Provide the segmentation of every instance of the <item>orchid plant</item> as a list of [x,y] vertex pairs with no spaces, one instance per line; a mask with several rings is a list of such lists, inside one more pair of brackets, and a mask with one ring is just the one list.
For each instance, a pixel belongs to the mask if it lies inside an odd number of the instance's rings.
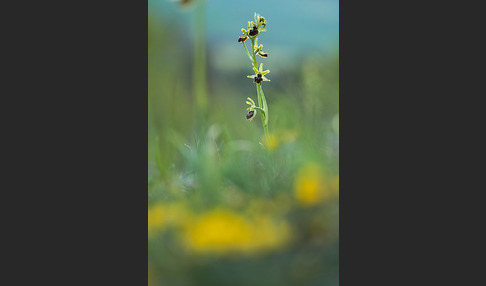
[[[258,45],[258,36],[261,32],[265,32],[267,23],[265,18],[256,13],[254,15],[254,21],[248,22],[247,29],[241,28],[243,35],[238,38],[238,42],[242,43],[248,57],[252,63],[252,68],[255,73],[246,77],[251,78],[256,85],[257,93],[258,105],[249,97],[246,102],[249,106],[246,118],[248,120],[252,120],[256,114],[258,109],[261,113],[262,122],[266,137],[268,138],[269,134],[268,127],[268,120],[269,116],[267,103],[263,92],[262,85],[263,81],[271,81],[264,76],[270,72],[270,70],[263,70],[263,63],[261,63],[259,67],[256,59],[256,55],[266,59],[269,55],[263,51],[263,44]],[[248,38],[251,42],[251,54],[249,51],[245,43]]]

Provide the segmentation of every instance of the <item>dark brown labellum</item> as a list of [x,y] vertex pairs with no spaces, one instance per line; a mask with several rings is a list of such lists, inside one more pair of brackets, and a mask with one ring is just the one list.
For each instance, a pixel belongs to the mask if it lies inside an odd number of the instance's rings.
[[254,77],[254,82],[257,83],[261,83],[263,79],[261,74],[258,74],[258,75]]
[[252,26],[254,27],[249,31],[249,35],[252,36],[256,36],[258,34],[258,30],[256,26]]
[[248,37],[244,36],[240,36],[238,40],[238,42],[242,42],[246,41]]
[[259,55],[264,58],[267,58],[268,56],[268,54],[264,52],[258,52],[258,56]]
[[254,116],[254,112],[252,109],[251,112],[250,110],[246,116],[246,119],[249,120]]

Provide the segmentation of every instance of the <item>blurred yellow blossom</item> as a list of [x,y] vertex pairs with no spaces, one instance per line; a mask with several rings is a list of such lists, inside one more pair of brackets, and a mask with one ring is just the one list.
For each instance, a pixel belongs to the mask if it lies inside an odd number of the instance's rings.
[[190,247],[197,251],[205,251],[224,252],[228,250],[247,248],[250,243],[251,245],[251,225],[244,219],[238,215],[230,211],[224,210],[215,210],[205,214],[204,214],[195,221],[194,225],[190,226],[186,234],[187,241]]
[[274,249],[285,245],[290,236],[290,229],[287,223],[283,221],[275,222],[270,217],[260,216],[253,218],[243,216],[230,210],[220,209],[216,209],[203,214],[188,227],[185,233],[185,240],[188,246],[197,253],[216,253],[220,254],[231,253],[253,253],[257,251]]
[[157,231],[163,230],[166,226],[179,226],[183,224],[188,220],[189,220],[191,215],[183,203],[169,203],[165,204],[161,203],[158,203],[148,209],[148,234],[149,238],[153,237]]
[[268,136],[263,139],[263,143],[267,150],[272,151],[278,148],[279,144],[279,141],[277,137],[273,134],[269,134]]
[[299,203],[306,206],[311,206],[316,205],[323,201],[331,196],[331,191],[328,186],[324,183],[323,174],[322,170],[319,165],[312,163],[308,163],[299,170],[294,186],[294,194]]
[[148,235],[149,237],[153,237],[157,229],[161,229],[163,227],[164,223],[164,210],[163,205],[159,204],[157,204],[154,206],[149,208],[148,211]]

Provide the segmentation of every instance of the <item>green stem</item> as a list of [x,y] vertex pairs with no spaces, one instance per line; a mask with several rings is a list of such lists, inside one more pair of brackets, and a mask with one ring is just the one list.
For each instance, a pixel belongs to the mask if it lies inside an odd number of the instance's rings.
[[201,0],[197,5],[194,17],[195,17],[194,22],[195,27],[194,28],[195,32],[194,45],[194,66],[193,75],[194,87],[194,91],[196,98],[196,102],[200,113],[205,113],[207,108],[208,102],[207,88],[206,79],[206,44],[205,40],[206,36],[205,25],[206,24],[205,13],[206,9],[205,0]]
[[249,56],[250,61],[253,61],[252,57],[251,57],[247,48],[245,44],[245,42],[242,42],[243,45],[246,51],[248,58]]
[[[252,43],[251,48],[252,46],[252,59],[253,57],[252,65],[256,68],[254,69],[258,69],[257,64],[256,58],[255,56],[254,43],[254,39],[256,38],[250,38]],[[260,108],[263,108],[261,98],[258,87],[258,84],[256,84],[257,86],[257,92],[258,104]]]
[[257,90],[257,94],[260,107],[258,108],[265,110],[265,115],[261,112],[260,112],[262,120],[262,124],[264,129],[266,138],[268,139],[269,133],[268,129],[268,125],[265,122],[265,117],[268,115],[266,114],[268,110],[263,106],[262,107],[262,102],[263,96],[264,98],[262,87],[261,89],[261,84],[256,84]]
[[264,128],[267,136],[269,135],[268,126],[268,120],[269,116],[268,106],[266,102],[265,96],[263,91],[262,84],[259,84],[258,86],[259,88],[262,100],[263,107],[265,110],[265,119]]
[[252,42],[252,51],[253,63],[252,63],[256,70],[257,69],[258,71],[258,67],[255,54],[254,43],[254,39],[256,38],[250,38]]
[[[264,97],[263,92],[261,85],[261,83],[256,83],[257,93],[258,102],[259,108],[265,110],[265,112],[268,112],[268,108],[264,106],[263,105],[263,100],[267,101],[262,97]],[[267,117],[267,114],[264,115],[262,112],[260,112],[262,120],[262,123],[264,130],[266,138],[268,139],[269,135],[268,126],[265,122],[265,117]],[[254,67],[258,70],[258,66],[255,54],[254,44],[255,38],[253,37],[254,38],[250,38],[252,43],[252,53],[253,61],[252,63]],[[245,48],[246,50],[246,45]]]

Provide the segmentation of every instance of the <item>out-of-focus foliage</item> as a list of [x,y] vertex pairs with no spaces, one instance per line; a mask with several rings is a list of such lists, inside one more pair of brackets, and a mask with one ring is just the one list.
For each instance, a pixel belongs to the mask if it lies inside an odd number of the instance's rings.
[[[269,138],[265,139],[261,123],[257,120],[247,121],[245,98],[255,94],[254,85],[248,83],[246,76],[251,64],[237,40],[240,30],[235,30],[232,44],[241,52],[231,57],[221,46],[215,48],[210,40],[206,42],[206,86],[209,106],[205,112],[197,106],[194,75],[201,71],[194,70],[194,42],[188,25],[197,24],[191,16],[197,12],[196,1],[182,11],[178,20],[166,19],[149,8],[148,53],[148,152],[148,229],[149,285],[266,285],[338,285],[338,272],[339,128],[339,65],[337,47],[335,53],[287,54],[277,46],[266,45],[269,56],[264,65],[272,69],[272,81],[265,85],[265,93],[271,112]],[[272,27],[269,23],[267,35],[271,33]],[[286,57],[295,59],[286,63]],[[270,24],[272,19],[265,14]]]

